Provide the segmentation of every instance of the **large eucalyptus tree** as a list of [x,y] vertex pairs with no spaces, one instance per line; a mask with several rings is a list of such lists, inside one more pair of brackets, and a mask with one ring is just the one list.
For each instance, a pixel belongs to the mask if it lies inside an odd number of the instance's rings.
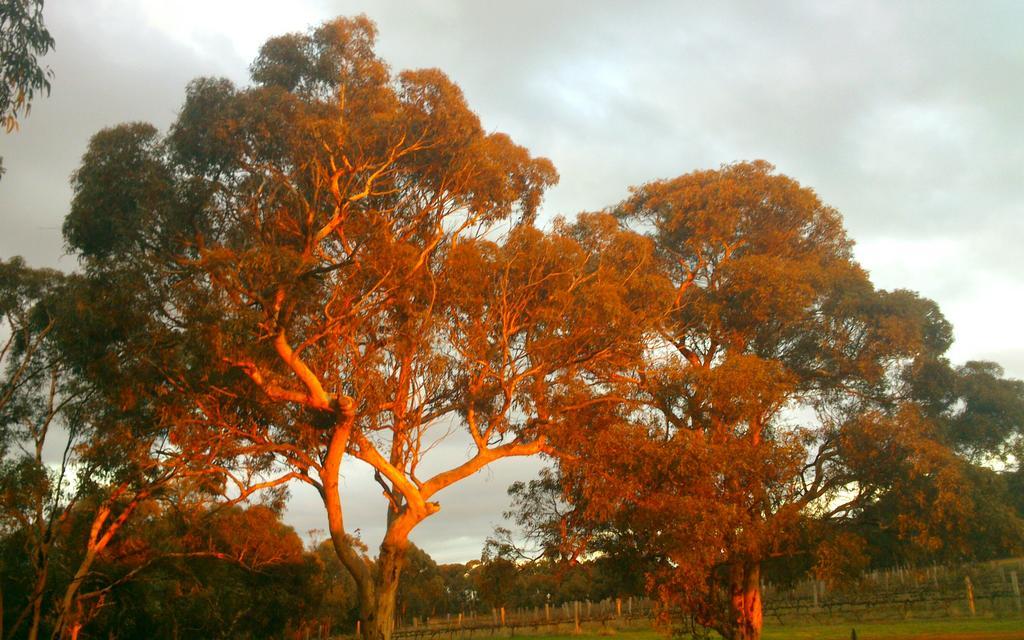
[[[532,225],[545,188],[557,180],[550,161],[533,157],[503,134],[486,132],[455,84],[434,68],[393,74],[374,52],[375,26],[363,17],[331,21],[307,33],[269,39],[251,67],[253,86],[238,88],[226,80],[198,79],[191,84],[179,116],[166,137],[144,124],[125,125],[96,134],[75,177],[75,201],[63,230],[92,277],[139,291],[132,308],[176,357],[158,361],[172,387],[155,386],[180,399],[192,418],[172,436],[199,454],[208,443],[232,442],[238,455],[254,456],[280,472],[271,482],[293,480],[315,486],[323,501],[334,549],[358,586],[363,629],[368,638],[388,638],[393,627],[395,596],[412,529],[440,509],[437,493],[502,457],[532,455],[549,449],[548,432],[593,406],[617,401],[614,373],[636,353],[646,307],[637,268],[651,257],[651,242],[621,229],[607,216],[542,232]],[[387,527],[374,562],[360,551],[345,520],[338,474],[352,463],[369,465],[384,494]],[[420,465],[438,439],[453,431],[463,434],[473,451],[463,460]],[[150,357],[148,353],[125,353],[129,359]]]

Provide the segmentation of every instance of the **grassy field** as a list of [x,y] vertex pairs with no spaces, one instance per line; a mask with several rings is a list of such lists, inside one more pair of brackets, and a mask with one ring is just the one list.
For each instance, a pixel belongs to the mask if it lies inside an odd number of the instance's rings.
[[[980,620],[918,621],[842,624],[777,626],[765,628],[764,640],[850,640],[852,630],[856,629],[858,640],[928,640],[934,638],[942,640],[1024,640],[1024,619]],[[582,638],[618,640],[665,640],[665,636],[651,630],[640,630],[605,633],[586,633],[580,636],[569,634],[528,636],[532,640],[578,640]]]
[[850,640],[852,629],[856,629],[858,640],[923,640],[934,638],[953,640],[997,640],[1024,639],[1024,619],[1004,620],[978,620],[914,621],[863,623],[852,624],[848,623],[806,626],[766,627],[764,636],[765,640]]

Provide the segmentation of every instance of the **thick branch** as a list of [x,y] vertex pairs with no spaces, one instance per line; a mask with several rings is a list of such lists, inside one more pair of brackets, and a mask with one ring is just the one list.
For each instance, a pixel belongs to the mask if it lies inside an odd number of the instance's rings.
[[424,483],[421,491],[423,498],[427,499],[439,491],[477,472],[495,460],[507,457],[532,455],[549,450],[545,436],[539,436],[534,439],[526,442],[516,441],[498,447],[480,449],[475,456],[455,468],[440,473]]
[[320,473],[322,488],[321,494],[327,511],[329,531],[333,545],[338,556],[355,581],[363,600],[372,598],[373,586],[373,576],[367,563],[355,550],[345,531],[343,513],[339,488],[339,478],[341,461],[347,448],[354,421],[354,414],[348,413],[343,421],[337,425],[332,435]]
[[331,409],[331,399],[324,389],[316,375],[293,350],[287,341],[284,331],[280,330],[274,341],[275,350],[308,390],[310,406],[324,410]]

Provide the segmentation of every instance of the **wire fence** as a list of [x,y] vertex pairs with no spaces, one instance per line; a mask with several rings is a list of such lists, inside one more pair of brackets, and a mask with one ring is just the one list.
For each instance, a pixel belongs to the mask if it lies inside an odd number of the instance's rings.
[[808,579],[789,587],[779,587],[769,584],[764,585],[765,620],[781,625],[810,620],[817,622],[977,617],[1010,617],[1022,615],[1021,581],[1024,576],[1024,559],[1012,559],[987,563],[917,567],[897,567],[887,570],[869,572],[852,582],[831,585],[823,581]]
[[454,640],[463,638],[547,634],[578,632],[584,629],[641,626],[649,626],[654,614],[654,604],[650,599],[629,598],[610,598],[599,601],[577,601],[554,605],[505,609],[495,608],[488,614],[449,614],[429,618],[424,621],[415,620],[412,625],[405,625],[395,630],[393,638],[404,640]]
[[[983,617],[990,618],[1023,618],[1024,557],[985,563],[894,568],[869,572],[852,581],[831,584],[811,578],[787,585],[762,584],[765,623],[774,627],[812,623],[881,621]],[[512,637],[519,635],[548,635],[650,627],[657,613],[655,602],[645,598],[624,597],[521,608],[496,608],[487,613],[443,614],[398,625],[392,637],[396,640],[467,640],[473,638]],[[353,633],[334,635],[323,625],[309,625],[298,637],[304,640],[351,637]]]

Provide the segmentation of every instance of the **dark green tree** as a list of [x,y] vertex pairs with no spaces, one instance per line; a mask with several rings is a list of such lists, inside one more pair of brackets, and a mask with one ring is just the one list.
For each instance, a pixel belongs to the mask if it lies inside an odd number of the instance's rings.
[[472,575],[478,596],[480,601],[492,609],[504,607],[510,607],[514,605],[520,588],[519,581],[519,569],[515,563],[505,558],[497,557],[484,559],[474,570]]
[[171,501],[153,505],[143,516],[134,519],[100,562],[97,574],[83,585],[83,605],[93,613],[83,626],[83,633],[93,636],[116,635],[123,638],[273,638],[318,620],[319,609],[324,601],[322,567],[313,554],[306,553],[296,532],[281,522],[279,513],[265,506],[218,508],[186,494],[186,502]]
[[443,613],[445,601],[445,583],[444,578],[436,562],[425,552],[415,545],[410,545],[402,580],[397,595],[397,610],[402,620],[423,619]]

